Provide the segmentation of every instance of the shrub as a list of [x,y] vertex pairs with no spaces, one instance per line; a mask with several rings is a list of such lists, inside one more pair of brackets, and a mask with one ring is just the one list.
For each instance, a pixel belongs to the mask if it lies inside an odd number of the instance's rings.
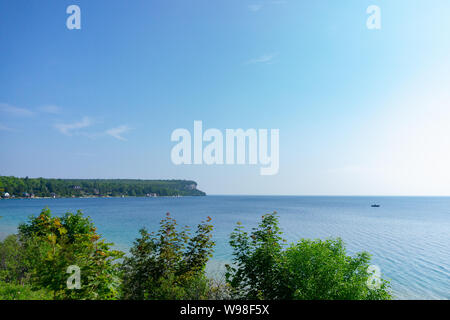
[[336,299],[391,299],[388,287],[388,282],[382,279],[378,288],[367,286],[371,274],[368,270],[371,256],[365,252],[357,254],[353,257],[347,255],[343,242],[339,239],[321,240],[302,240],[284,250],[283,241],[278,224],[277,213],[263,215],[261,224],[249,235],[239,223],[231,235],[230,245],[233,247],[234,265],[227,265],[227,280],[232,288],[233,296],[240,299],[306,299],[310,300],[319,299],[329,300]]
[[29,280],[27,278],[28,274],[27,272],[28,268],[25,263],[25,255],[19,242],[18,243],[17,235],[8,235],[0,244],[0,281],[9,282],[25,283]]
[[123,265],[123,298],[128,299],[164,299],[168,300],[183,299],[207,299],[210,288],[209,282],[204,273],[206,264],[213,251],[214,242],[210,239],[213,227],[209,222],[211,218],[199,224],[194,235],[190,236],[189,228],[185,227],[182,231],[176,231],[177,222],[168,215],[161,221],[159,231],[150,233],[144,229],[140,230],[141,237],[137,239],[130,251],[132,255],[125,258]]
[[358,253],[353,257],[347,255],[342,239],[316,240],[303,239],[298,243],[291,246],[285,251],[282,258],[283,264],[283,290],[286,294],[281,298],[286,299],[331,300],[373,300],[390,299],[390,295],[387,290],[388,283],[382,279],[379,287],[370,289],[367,284],[370,276],[368,269],[370,265],[370,255],[366,252]]
[[24,285],[12,283],[4,282],[0,281],[0,300],[51,300],[53,295],[49,292],[43,289],[39,290],[35,290],[29,285]]
[[[75,214],[67,212],[62,218],[52,217],[50,210],[46,207],[38,217],[31,217],[28,222],[20,225],[18,235],[6,239],[0,247],[0,275],[2,279],[10,283],[22,283],[31,285],[35,289],[44,289],[52,293],[55,299],[113,299],[118,297],[120,284],[119,267],[114,261],[121,257],[123,253],[109,249],[112,244],[105,243],[97,233],[93,223],[79,211]],[[71,264],[80,267],[81,289],[68,289],[67,282],[70,275],[66,271]]]
[[230,244],[234,251],[234,266],[226,265],[227,271],[226,277],[228,282],[233,289],[235,297],[239,298],[256,299],[276,299],[278,296],[278,291],[280,287],[280,265],[282,249],[280,231],[275,213],[264,216],[258,228],[254,228],[251,235],[244,231],[243,226],[239,223],[230,237]]

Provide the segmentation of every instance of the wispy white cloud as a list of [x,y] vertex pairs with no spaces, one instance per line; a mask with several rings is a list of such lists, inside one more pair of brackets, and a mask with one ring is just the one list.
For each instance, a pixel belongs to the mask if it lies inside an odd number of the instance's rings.
[[0,124],[0,131],[6,131],[10,132],[17,131],[13,129],[4,125]]
[[88,117],[82,117],[84,118],[80,121],[72,123],[60,124],[56,124],[55,127],[58,130],[63,134],[70,136],[75,132],[80,129],[88,127],[92,125],[93,123],[92,119]]
[[15,106],[5,103],[0,103],[0,114],[7,114],[15,116],[23,117],[27,117],[32,116],[39,113],[44,113],[57,114],[61,113],[62,109],[58,106],[54,105],[47,105],[40,107],[33,111],[29,109],[24,108]]
[[247,6],[248,10],[252,11],[253,12],[257,12],[263,9],[263,7],[269,6],[272,5],[286,4],[288,2],[284,0],[273,0],[271,1],[267,1],[260,3],[256,3],[248,5]]
[[108,130],[105,133],[119,140],[126,141],[128,140],[121,135],[123,134],[131,129],[131,128],[126,125],[122,125]]
[[252,4],[247,6],[250,11],[255,12],[256,12],[262,9],[263,5],[261,4]]
[[59,106],[53,105],[45,105],[47,106],[43,106],[38,109],[41,112],[53,114],[57,114],[61,113],[61,109],[62,110]]
[[18,107],[3,103],[0,103],[0,113],[3,114],[9,114],[15,116],[25,116],[25,117],[34,115],[34,112],[30,110],[23,108]]
[[275,57],[278,54],[274,53],[271,53],[273,54],[265,54],[257,58],[252,59],[247,61],[246,64],[253,64],[264,63],[268,63],[272,61]]

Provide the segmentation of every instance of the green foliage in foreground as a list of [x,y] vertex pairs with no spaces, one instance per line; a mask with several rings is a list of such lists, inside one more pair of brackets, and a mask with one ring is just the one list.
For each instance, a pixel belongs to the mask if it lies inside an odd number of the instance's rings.
[[44,289],[36,290],[31,286],[5,282],[0,281],[0,300],[52,300],[53,296],[50,292]]
[[[284,249],[283,243],[276,213],[263,216],[261,224],[249,234],[243,230],[242,226],[238,225],[232,234],[230,244],[234,250],[234,266],[227,265],[227,278],[233,290],[234,298],[251,299],[286,300],[295,299],[318,300],[334,300],[338,299],[353,300],[368,300],[391,299],[388,287],[388,282],[382,279],[372,279],[372,275],[368,270],[370,263],[370,256],[367,252],[358,253],[353,257],[347,255],[343,242],[339,239],[321,240],[309,240],[305,239]],[[379,281],[379,286],[368,286],[367,283]]]
[[[209,218],[198,225],[196,231],[191,235],[189,228],[177,229],[177,223],[169,214],[162,220],[158,231],[150,233],[143,228],[126,258],[121,252],[110,249],[112,244],[105,243],[97,233],[92,221],[80,213],[68,213],[61,217],[53,217],[48,209],[44,209],[38,217],[31,217],[29,221],[19,226],[19,234],[10,236],[0,243],[0,300],[69,299],[214,299],[265,299],[269,300],[284,299],[391,299],[388,283],[381,278],[378,286],[368,286],[373,276],[369,273],[370,255],[364,252],[351,256],[347,255],[344,245],[340,239],[320,240],[303,239],[288,246],[282,238],[276,213],[265,215],[257,228],[250,233],[245,232],[240,223],[231,235],[230,243],[234,251],[234,264],[227,265],[226,284],[206,277],[205,267],[213,252],[212,229]],[[81,288],[69,290],[67,267],[77,265],[81,271]]]
[[196,233],[192,237],[187,226],[182,231],[177,231],[177,222],[167,214],[166,218],[161,221],[158,233],[150,233],[144,229],[140,230],[141,237],[135,241],[134,245],[131,249],[131,256],[124,259],[123,268],[123,298],[128,299],[168,299],[172,300],[181,299],[205,299],[212,296],[211,281],[207,279],[204,272],[206,264],[213,251],[214,242],[211,240],[213,227],[209,222],[210,218],[206,221],[202,221],[197,227]]
[[[53,299],[113,299],[118,297],[120,288],[119,265],[113,262],[122,257],[123,253],[110,249],[111,244],[105,243],[96,232],[96,229],[90,219],[83,216],[81,212],[65,214],[62,218],[52,217],[49,209],[44,209],[38,217],[31,217],[29,221],[19,226],[19,232],[17,236],[10,236],[0,244],[0,279],[7,283],[23,285],[25,289],[29,286],[34,290],[45,290],[52,293]],[[73,265],[79,266],[82,275],[81,282],[81,289],[75,290],[67,289],[67,279],[71,276],[67,272],[67,268]]]

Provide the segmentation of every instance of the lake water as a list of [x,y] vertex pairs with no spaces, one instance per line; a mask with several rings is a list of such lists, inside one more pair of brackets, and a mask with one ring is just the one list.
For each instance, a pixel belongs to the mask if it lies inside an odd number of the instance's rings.
[[[25,221],[29,215],[37,215],[43,207],[48,206],[54,214],[60,215],[68,211],[82,210],[85,214],[91,216],[99,231],[109,242],[114,242],[117,248],[126,251],[138,235],[138,230],[144,226],[151,230],[155,230],[167,211],[182,225],[189,225],[195,227],[197,223],[208,216],[212,217],[214,226],[215,252],[210,268],[218,267],[231,259],[231,250],[228,244],[228,237],[239,220],[248,229],[257,225],[264,213],[275,211],[279,213],[281,226],[288,241],[295,241],[301,238],[317,238],[342,237],[350,254],[365,250],[373,255],[372,263],[380,267],[384,278],[390,279],[396,299],[450,299],[450,197],[308,197],[274,196],[208,196],[202,197],[167,198],[117,198],[0,200],[0,240],[10,233],[14,233],[18,224]],[[381,208],[371,208],[373,203],[381,204]]]

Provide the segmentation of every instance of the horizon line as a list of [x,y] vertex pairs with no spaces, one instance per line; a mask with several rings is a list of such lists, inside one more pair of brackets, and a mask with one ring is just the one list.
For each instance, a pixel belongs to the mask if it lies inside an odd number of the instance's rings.
[[273,196],[296,197],[450,197],[450,195],[344,195],[322,194],[211,194],[207,193],[206,196]]

